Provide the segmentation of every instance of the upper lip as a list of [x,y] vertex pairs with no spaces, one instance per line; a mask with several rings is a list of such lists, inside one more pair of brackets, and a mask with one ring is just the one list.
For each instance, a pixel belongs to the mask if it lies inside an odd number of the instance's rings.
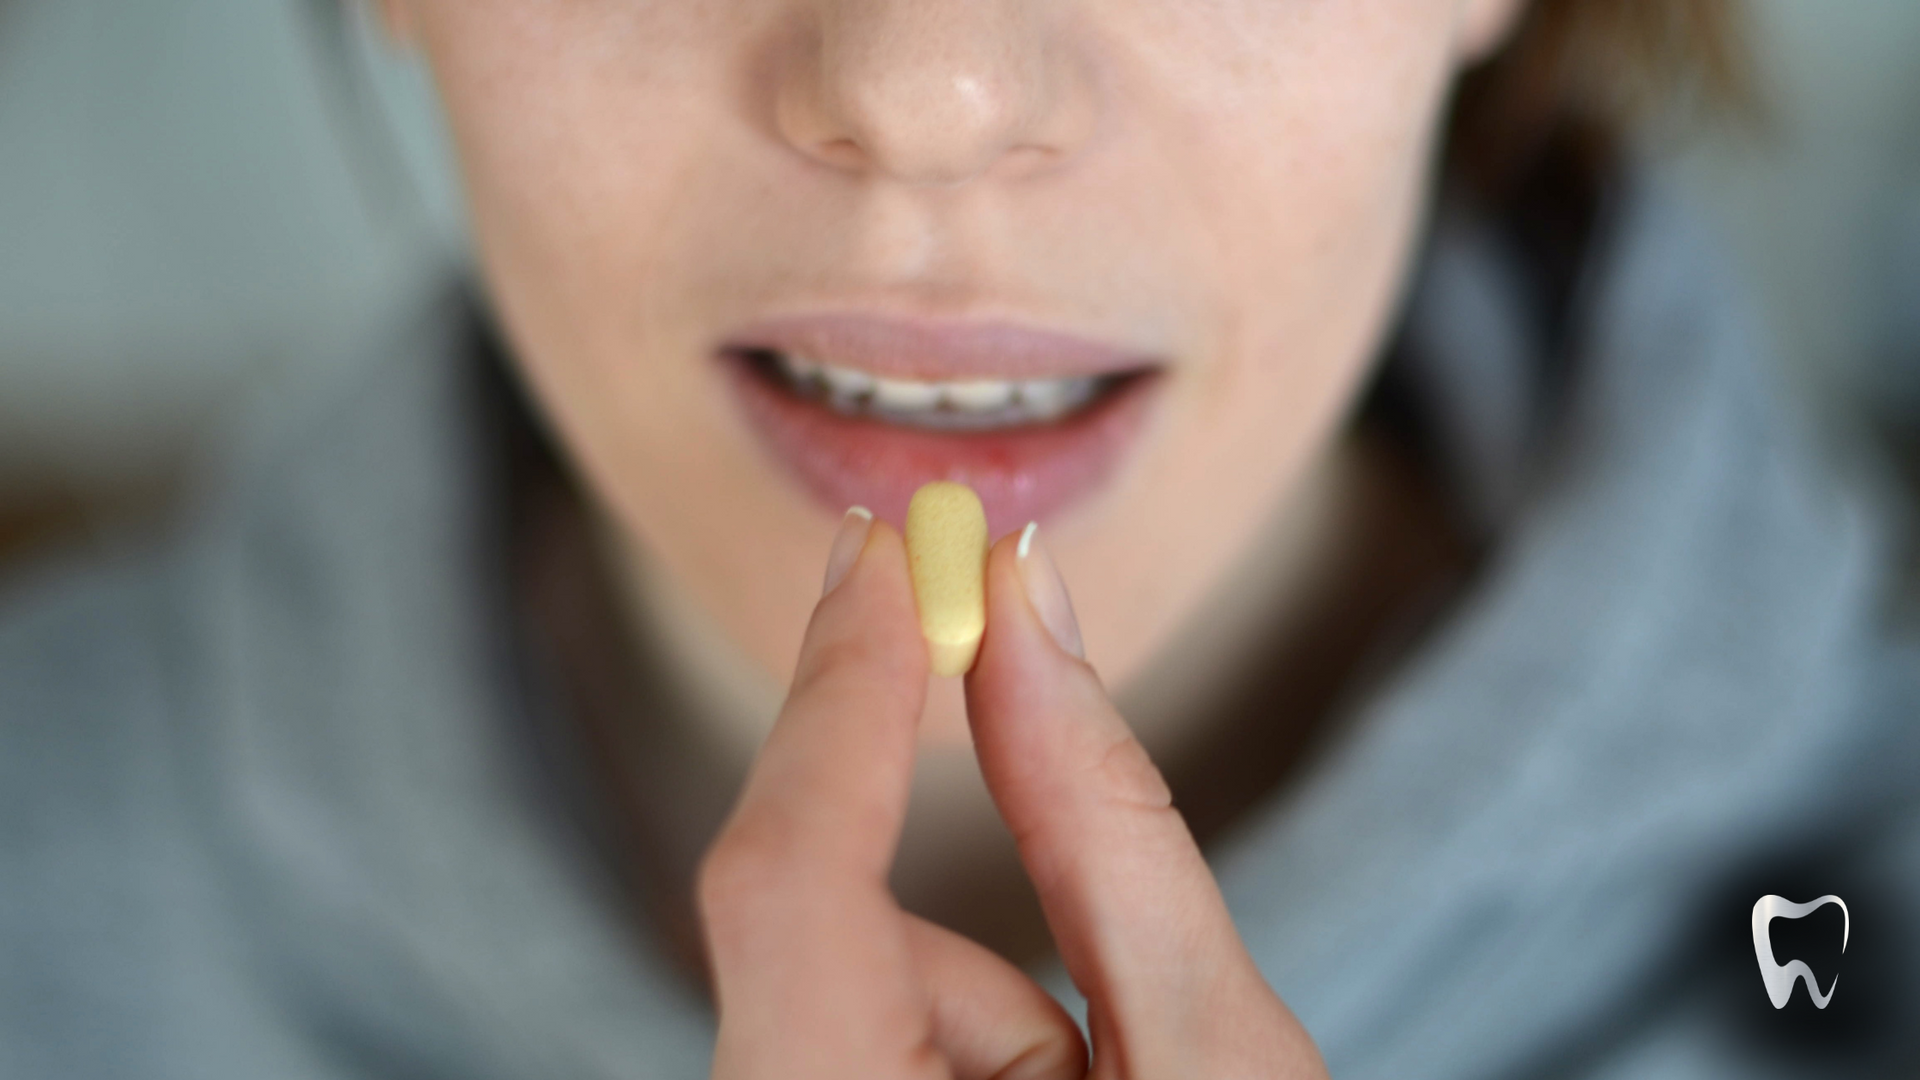
[[743,327],[723,342],[723,351],[768,351],[803,356],[820,363],[866,371],[876,376],[929,381],[992,380],[1030,380],[1115,374],[1157,365],[1158,359],[1142,352],[1080,336],[998,320],[963,320],[833,313],[782,316],[760,320]]

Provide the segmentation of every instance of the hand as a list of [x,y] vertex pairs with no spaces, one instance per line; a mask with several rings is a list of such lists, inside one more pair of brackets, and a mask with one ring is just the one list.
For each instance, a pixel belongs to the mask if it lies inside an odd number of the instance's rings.
[[1325,1068],[1310,1038],[1262,977],[1238,936],[1212,875],[1161,777],[1084,660],[1064,587],[1038,544],[1022,559],[1011,534],[993,547],[987,564],[987,633],[966,684],[969,720],[983,774],[1036,888],[1064,963],[1088,1003],[1092,1059],[1073,1019],[1024,972],[975,942],[900,910],[886,882],[908,801],[928,668],[900,535],[883,521],[865,527],[856,515],[844,523],[826,593],[811,619],[790,693],[731,816],[702,863],[698,889],[720,1017],[713,1076],[730,1080],[769,1078],[1128,1078],[1325,1077]]

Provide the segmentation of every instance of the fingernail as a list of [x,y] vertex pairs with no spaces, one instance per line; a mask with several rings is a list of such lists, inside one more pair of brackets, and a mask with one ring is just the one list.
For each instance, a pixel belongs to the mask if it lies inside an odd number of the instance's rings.
[[846,576],[858,559],[873,520],[872,512],[858,505],[848,508],[831,547],[822,591],[823,597],[834,589]]
[[1086,659],[1078,625],[1066,587],[1046,549],[1036,538],[1037,522],[1030,522],[1025,528],[1018,543],[1016,563],[1029,601],[1055,641],[1062,649],[1080,659]]

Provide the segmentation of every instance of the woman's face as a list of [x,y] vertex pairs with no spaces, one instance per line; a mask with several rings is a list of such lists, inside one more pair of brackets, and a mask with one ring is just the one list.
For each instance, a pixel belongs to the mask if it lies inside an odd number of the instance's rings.
[[913,487],[932,478],[962,479],[981,492],[996,537],[1034,517],[1073,590],[1091,660],[1117,685],[1160,651],[1248,547],[1340,419],[1385,328],[1419,223],[1439,113],[1452,75],[1500,36],[1515,0],[388,0],[389,21],[428,56],[454,132],[484,276],[531,385],[608,514],[745,659],[784,683],[815,597],[829,536],[848,503],[862,503],[898,525]]

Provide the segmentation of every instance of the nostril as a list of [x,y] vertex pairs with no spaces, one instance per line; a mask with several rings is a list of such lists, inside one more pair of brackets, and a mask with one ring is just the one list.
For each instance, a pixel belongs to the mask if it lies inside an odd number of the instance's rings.
[[1007,158],[1017,158],[1022,170],[1061,157],[1085,124],[1061,121],[1087,112],[1077,73],[1049,69],[1072,51],[1059,49],[1025,5],[1007,0],[882,0],[874,3],[835,5],[792,54],[777,84],[777,113],[782,137],[801,152],[837,168],[881,174],[910,183],[951,184],[980,175]]
[[829,139],[819,144],[815,155],[827,163],[844,168],[855,169],[862,167],[868,162],[868,156],[859,143],[851,138],[839,137]]
[[1019,88],[1005,85],[1004,79],[969,73],[895,70],[859,79],[850,74],[841,79],[836,109],[846,132],[832,141],[835,155],[845,159],[856,155],[873,168],[903,181],[923,183],[955,183],[982,173],[1024,142],[1025,117],[1030,111]]

